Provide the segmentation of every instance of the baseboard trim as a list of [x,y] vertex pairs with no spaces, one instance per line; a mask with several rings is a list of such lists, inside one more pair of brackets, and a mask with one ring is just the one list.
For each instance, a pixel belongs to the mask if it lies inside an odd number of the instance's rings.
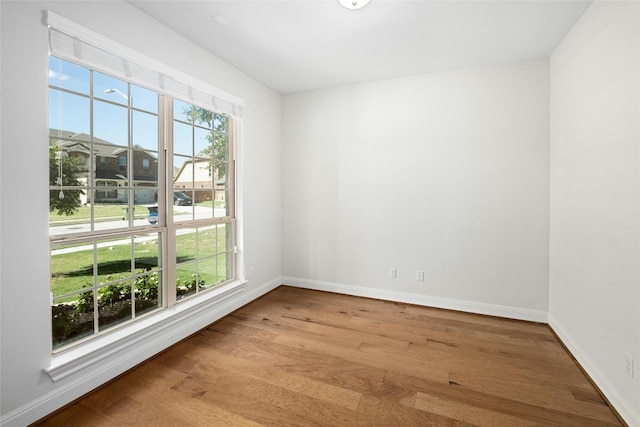
[[248,290],[244,287],[218,303],[205,304],[207,309],[198,309],[191,317],[187,314],[178,319],[172,319],[151,332],[146,332],[144,340],[134,340],[124,347],[119,346],[117,351],[111,351],[107,358],[100,355],[97,363],[93,365],[82,360],[82,366],[72,367],[68,372],[64,372],[60,386],[46,394],[2,416],[0,420],[0,425],[4,427],[29,425],[70,403],[185,338],[281,285],[282,279],[278,277],[257,287]]
[[418,294],[394,291],[335,283],[284,276],[282,278],[283,284],[303,288],[385,300],[453,310],[486,315],[543,323],[547,323],[547,312],[543,311],[469,301],[429,296]]
[[624,421],[630,426],[640,426],[640,414],[634,413],[632,406],[627,402],[623,400],[616,390],[591,360],[570,336],[558,320],[549,312],[548,319],[549,326],[574,358],[585,373],[608,401],[612,407]]

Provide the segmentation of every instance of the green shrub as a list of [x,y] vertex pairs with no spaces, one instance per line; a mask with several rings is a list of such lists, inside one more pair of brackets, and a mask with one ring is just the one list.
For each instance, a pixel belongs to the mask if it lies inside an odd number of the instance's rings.
[[159,290],[159,277],[158,273],[152,273],[154,274],[141,276],[135,279],[135,286],[136,298],[145,301],[155,300],[158,298]]
[[[89,334],[93,333],[94,323],[94,295],[91,289],[78,295],[75,302],[52,305],[52,336],[54,349]],[[125,320],[131,316],[131,284],[122,279],[118,282],[98,289],[98,317],[99,325],[111,325],[119,319]],[[137,277],[134,282],[136,305],[136,312],[141,312],[158,306],[159,287],[159,274],[155,272]],[[105,281],[113,280],[110,276],[106,276]],[[87,284],[84,288],[91,288],[92,284]]]

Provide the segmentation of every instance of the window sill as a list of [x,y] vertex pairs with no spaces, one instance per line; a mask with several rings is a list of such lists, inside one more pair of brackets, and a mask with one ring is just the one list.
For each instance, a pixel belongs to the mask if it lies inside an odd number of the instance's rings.
[[[87,368],[100,369],[96,364],[103,363],[110,366],[131,358],[132,352],[144,355],[151,352],[145,359],[167,347],[227,314],[225,310],[232,302],[228,300],[243,292],[245,288],[246,280],[239,280],[210,291],[199,297],[189,299],[145,318],[76,346],[53,356],[49,367],[42,369],[55,383]],[[211,317],[220,314],[216,319]]]

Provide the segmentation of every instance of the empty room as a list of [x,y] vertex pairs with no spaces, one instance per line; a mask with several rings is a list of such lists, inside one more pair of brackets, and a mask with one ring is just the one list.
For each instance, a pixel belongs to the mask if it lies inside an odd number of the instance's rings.
[[0,9],[0,425],[369,426],[562,426],[640,426],[640,5],[637,1],[527,0],[397,0],[1,1]]

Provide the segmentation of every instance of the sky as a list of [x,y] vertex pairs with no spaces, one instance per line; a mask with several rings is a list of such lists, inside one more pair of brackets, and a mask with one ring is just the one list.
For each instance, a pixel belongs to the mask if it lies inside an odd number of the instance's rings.
[[[127,124],[128,104],[130,98],[134,109],[132,113],[132,136],[133,144],[155,152],[153,156],[157,157],[158,145],[158,109],[159,97],[157,93],[110,76],[94,71],[91,75],[88,69],[54,57],[49,56],[49,84],[75,93],[71,93],[49,88],[49,128],[88,134],[91,130],[91,115],[90,102],[91,88],[93,84],[93,136],[117,145],[127,146],[128,136]],[[192,126],[174,121],[174,154],[189,156],[200,152],[210,144],[206,137],[209,131],[196,127],[192,138]],[[174,104],[174,119],[185,120],[184,111],[189,109],[189,104],[176,100]],[[179,168],[187,157],[174,156],[174,168]]]

